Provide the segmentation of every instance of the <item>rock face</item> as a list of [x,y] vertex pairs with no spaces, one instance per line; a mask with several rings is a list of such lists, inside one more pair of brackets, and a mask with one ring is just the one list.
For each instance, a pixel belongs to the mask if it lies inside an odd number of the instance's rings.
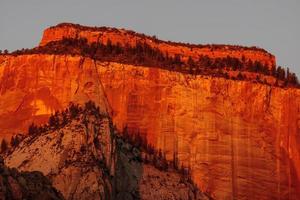
[[71,101],[82,102],[90,98],[102,105],[107,105],[103,109],[112,114],[113,121],[121,131],[126,124],[130,130],[137,130],[142,134],[147,135],[149,141],[166,152],[168,158],[173,158],[173,153],[178,154],[179,160],[187,166],[191,165],[194,179],[202,189],[213,193],[217,199],[230,198],[257,198],[266,199],[280,196],[284,199],[295,199],[296,191],[299,186],[300,165],[299,134],[299,89],[284,89],[243,81],[237,81],[201,76],[194,76],[158,69],[110,63],[102,63],[86,58],[67,56],[41,55],[24,55],[15,57],[9,56],[1,57],[0,75],[1,79],[0,124],[1,132],[9,134],[19,131],[25,131],[32,120],[38,123],[46,120],[51,112],[64,107]]
[[[80,57],[47,55],[26,55],[22,56],[0,56],[0,127],[1,137],[6,137],[8,140],[12,134],[26,131],[32,120],[38,123],[44,123],[52,112],[65,108],[71,100],[76,103],[81,103],[92,100],[104,109],[108,108],[105,96],[103,92],[101,83],[93,60]],[[104,112],[110,112],[105,109]]]
[[106,44],[109,38],[113,45],[118,43],[122,45],[128,44],[134,46],[138,41],[148,43],[152,48],[157,48],[164,53],[168,53],[171,57],[177,54],[183,55],[183,59],[188,59],[189,56],[197,60],[199,57],[199,55],[206,55],[212,58],[222,58],[228,56],[235,57],[241,59],[243,56],[245,59],[249,59],[254,62],[259,61],[264,64],[266,64],[270,67],[276,64],[274,56],[264,50],[256,48],[249,48],[234,46],[226,45],[222,46],[214,45],[200,46],[178,43],[161,41],[156,39],[157,38],[147,36],[143,34],[139,34],[132,31],[121,29],[102,27],[98,28],[86,27],[85,26],[63,23],[45,30],[42,39],[40,43],[41,46],[45,45],[50,42],[55,41],[61,40],[65,37],[66,38],[86,38],[90,43],[95,42],[101,42]]
[[167,172],[163,173],[157,169],[150,165],[143,165],[143,175],[140,181],[141,182],[140,187],[140,191],[141,199],[155,199],[159,200],[170,199],[179,199],[183,200],[196,199],[204,199],[208,200],[210,199],[207,195],[203,194],[199,191],[192,185],[181,180],[181,177],[177,173],[171,172]]
[[[99,120],[93,116],[84,116],[82,115],[67,125],[63,128],[54,131],[50,130],[39,136],[29,137],[20,143],[6,158],[6,162],[8,166],[15,167],[23,171],[39,171],[49,177],[52,182],[54,187],[60,191],[66,199],[112,199],[112,188],[110,183],[109,174],[111,174],[113,169],[112,160],[111,161],[113,148],[110,136],[109,121],[106,119]],[[95,141],[101,141],[101,148],[95,147]],[[101,168],[98,163],[105,162]],[[83,120],[89,122],[84,125]]]
[[[116,134],[109,119],[105,117],[89,113],[85,111],[63,127],[56,129],[50,128],[46,131],[34,136],[30,136],[25,139],[7,155],[5,159],[8,166],[17,168],[23,171],[39,171],[48,176],[52,182],[54,187],[61,192],[66,199],[75,200],[75,199],[86,200],[92,199],[97,200],[107,200],[111,199],[124,200],[138,199],[145,200],[150,200],[157,196],[158,200],[167,198],[175,200],[179,199],[188,200],[209,200],[208,196],[204,195],[194,186],[186,181],[182,180],[177,172],[162,172],[150,165],[144,165],[141,161],[137,161],[136,157],[140,156],[140,150],[125,142],[120,138],[115,135]],[[151,179],[156,184],[150,184]]]
[[47,178],[41,173],[36,171],[34,172],[18,172],[15,168],[11,169],[5,166],[4,161],[2,157],[0,157],[0,199],[3,200],[9,199],[20,200],[24,199],[41,200],[64,200],[63,196],[55,189]]
[[209,195],[202,193],[194,184],[172,167],[164,170],[159,169],[151,162],[145,162],[141,155],[145,153],[130,143],[126,142],[122,139],[117,139],[116,146],[117,157],[115,167],[115,175],[114,179],[116,199],[133,200],[133,199],[152,200],[152,199],[163,200],[167,199],[174,200],[207,200],[211,199]]
[[212,192],[217,199],[277,199],[299,199],[299,172],[300,159],[299,150],[300,140],[299,136],[300,100],[300,89],[284,89],[243,81],[235,81],[218,78],[184,75],[179,73],[150,68],[137,67],[115,64],[106,65],[98,62],[97,66],[108,100],[113,111],[113,119],[120,130],[126,125],[130,131],[136,130],[141,134],[145,134],[156,147],[164,150],[167,154],[167,158],[171,159],[174,153],[178,155],[179,159],[186,166],[192,166],[194,179],[202,189]]
[[[300,90],[293,88],[281,88],[245,81],[237,81],[200,75],[196,76],[154,68],[113,63],[100,62],[78,56],[46,55],[22,55],[20,56],[0,56],[0,137],[8,137],[19,132],[25,131],[31,122],[43,123],[52,111],[64,108],[71,101],[81,103],[91,99],[99,105],[104,112],[111,115],[114,123],[120,131],[127,125],[130,131],[146,135],[149,142],[166,152],[168,159],[173,159],[174,155],[186,166],[191,166],[194,180],[202,190],[212,193],[216,199],[300,199]],[[61,25],[46,30],[40,45],[66,37],[76,38],[85,37],[89,42],[100,41],[105,43],[109,37],[113,42],[128,43],[134,45],[136,40],[143,40],[165,52],[172,54],[182,53],[186,56],[208,55],[212,57],[232,56],[248,58],[264,62],[271,66],[275,63],[275,58],[266,52],[259,50],[226,47],[213,50],[208,47],[201,48],[163,42],[122,30],[108,29],[99,30],[71,25]]]

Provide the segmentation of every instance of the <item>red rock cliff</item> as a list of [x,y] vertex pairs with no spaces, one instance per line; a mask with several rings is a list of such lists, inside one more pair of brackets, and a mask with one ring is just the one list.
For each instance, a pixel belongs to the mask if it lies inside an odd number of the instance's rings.
[[[293,88],[281,88],[244,81],[237,81],[207,76],[182,74],[156,68],[101,62],[79,56],[64,55],[35,55],[0,56],[0,125],[1,137],[7,137],[20,131],[25,131],[33,120],[38,123],[45,122],[51,112],[66,107],[70,101],[82,103],[89,99],[93,100],[111,114],[114,122],[120,130],[125,126],[147,136],[150,142],[167,153],[167,158],[172,159],[174,154],[178,156],[180,162],[192,168],[193,178],[202,189],[210,192],[218,199],[300,199],[300,90]],[[41,45],[66,37],[86,37],[90,42],[103,40],[104,44],[109,37],[113,42],[128,43],[134,45],[136,40],[143,40],[169,54],[182,54],[196,57],[204,54],[217,57],[228,56],[244,57],[265,62],[270,66],[275,64],[275,57],[262,50],[230,46],[225,46],[214,49],[208,46],[202,47],[158,41],[145,36],[122,30],[79,27],[72,25],[60,25],[45,30]]]
[[186,59],[190,56],[193,58],[198,59],[200,55],[206,55],[212,58],[220,57],[220,58],[229,56],[234,57],[242,59],[243,55],[245,59],[249,59],[253,61],[253,62],[258,61],[262,63],[262,64],[266,64],[270,67],[276,64],[275,57],[271,54],[262,49],[256,48],[252,48],[228,45],[193,45],[178,43],[161,41],[154,38],[123,29],[108,28],[104,27],[98,28],[87,27],[79,25],[69,24],[61,24],[56,26],[48,28],[44,32],[40,45],[42,46],[52,41],[57,41],[63,39],[64,37],[69,38],[86,38],[90,43],[95,42],[101,42],[105,44],[109,38],[113,44],[119,43],[122,45],[129,44],[133,46],[139,41],[145,42],[151,46],[159,49],[163,52],[173,56],[177,54],[183,55],[183,58]]
[[1,136],[10,139],[11,135],[20,132],[24,132],[32,121],[39,123],[46,122],[50,114],[57,110],[60,110],[68,105],[70,101],[83,103],[90,99],[106,107],[106,99],[100,84],[94,61],[80,57],[45,55],[36,55],[10,56],[0,56],[0,130]]
[[70,101],[81,102],[91,99],[107,108],[103,111],[112,114],[114,122],[121,131],[126,124],[130,130],[138,130],[141,134],[145,134],[150,142],[167,153],[167,158],[172,159],[174,152],[185,166],[191,166],[194,180],[204,190],[210,191],[218,199],[268,199],[272,198],[291,199],[300,198],[298,192],[300,172],[299,138],[300,118],[300,94],[299,89],[284,89],[243,81],[236,81],[205,76],[195,76],[153,68],[112,63],[96,62],[88,58],[65,56],[43,55],[24,55],[20,56],[0,56],[0,129],[2,134],[10,134],[25,130],[32,120],[39,122],[44,122],[52,111],[65,107]]
[[146,134],[149,140],[157,147],[167,152],[167,158],[172,159],[173,153],[178,154],[179,159],[186,166],[191,166],[194,179],[202,189],[211,191],[217,199],[296,199],[300,197],[296,190],[299,186],[300,144],[300,89],[283,89],[242,81],[235,81],[218,78],[184,75],[179,73],[150,68],[135,67],[126,65],[98,63],[100,78],[104,86],[107,97],[114,114],[114,121],[120,129],[126,125],[133,130],[137,130],[142,134]]

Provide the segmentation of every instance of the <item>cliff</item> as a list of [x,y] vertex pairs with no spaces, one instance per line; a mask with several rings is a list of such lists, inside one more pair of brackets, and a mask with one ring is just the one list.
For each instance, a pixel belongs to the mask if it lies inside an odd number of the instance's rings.
[[[194,75],[161,69],[164,66],[150,67],[101,61],[78,55],[33,54],[31,55],[0,55],[0,125],[1,137],[9,138],[19,132],[25,132],[32,121],[38,124],[46,122],[50,114],[67,106],[70,101],[82,103],[90,99],[100,105],[101,111],[111,116],[119,131],[127,127],[130,132],[142,134],[157,149],[162,149],[169,161],[175,158],[185,166],[191,166],[193,179],[202,190],[210,193],[217,199],[300,199],[300,90],[292,87],[279,87],[242,80],[234,80],[206,75]],[[135,45],[140,40],[171,55],[182,54],[185,59],[190,56],[196,58],[200,55],[209,55],[209,57],[225,57],[229,55],[241,59],[243,56],[254,61],[264,62],[270,67],[275,64],[275,57],[261,49],[226,45],[193,45],[160,41],[154,38],[128,31],[109,28],[92,28],[69,24],[62,24],[46,30],[40,45],[44,46],[51,42],[65,38],[86,38],[90,43],[99,41],[105,44],[109,39],[114,43]]]
[[146,135],[153,144],[167,153],[167,158],[172,159],[174,153],[187,166],[191,166],[194,179],[203,190],[212,192],[217,199],[270,199],[274,198],[289,199],[299,199],[299,171],[300,157],[299,141],[300,93],[299,89],[283,89],[260,84],[256,84],[245,81],[235,81],[218,78],[185,75],[158,69],[128,66],[128,65],[97,63],[98,69],[108,100],[113,111],[113,119],[120,130],[126,125],[128,129]]
[[17,168],[23,171],[39,171],[46,175],[51,181],[54,187],[63,194],[65,199],[73,200],[88,200],[92,199],[97,200],[129,200],[133,199],[150,200],[154,199],[162,200],[167,198],[174,200],[180,199],[185,200],[209,200],[208,196],[202,193],[194,186],[190,183],[182,179],[179,173],[175,171],[163,171],[156,169],[152,164],[144,164],[139,158],[141,153],[140,149],[133,146],[125,141],[117,135],[110,120],[107,116],[100,113],[98,109],[91,104],[85,104],[84,108],[66,110],[62,116],[58,115],[58,124],[44,126],[44,131],[30,135],[22,141],[9,152],[5,155],[5,160],[8,166]]
[[205,191],[212,192],[217,199],[236,197],[241,198],[254,198],[267,199],[279,196],[284,199],[296,199],[296,187],[299,187],[299,168],[300,164],[299,147],[299,89],[291,88],[286,89],[244,81],[237,81],[206,76],[194,76],[160,69],[95,61],[77,56],[37,55],[23,55],[15,57],[11,56],[2,57],[1,63],[1,132],[11,135],[20,131],[25,131],[27,127],[33,120],[37,123],[45,122],[51,112],[64,107],[71,101],[82,102],[90,98],[99,104],[107,106],[104,110],[111,114],[114,122],[120,131],[127,125],[130,131],[135,131],[147,136],[148,140],[157,148],[166,151],[168,159],[172,159],[174,153],[178,155],[179,161],[192,168],[194,181]]
[[63,23],[45,30],[39,46],[44,46],[50,42],[62,40],[64,38],[86,38],[90,44],[93,42],[106,44],[109,39],[114,44],[118,43],[123,46],[127,44],[134,46],[139,42],[144,42],[154,48],[158,49],[164,53],[167,53],[171,56],[182,55],[185,61],[190,56],[196,60],[198,60],[200,55],[204,56],[206,55],[212,58],[223,58],[229,56],[241,59],[243,58],[252,60],[253,62],[258,61],[269,66],[269,68],[276,64],[275,58],[276,57],[262,49],[255,47],[251,48],[247,47],[228,45],[194,45],[181,43],[169,42],[156,39],[156,37],[151,37],[128,30],[105,27],[89,27],[73,24]]
[[[105,95],[103,92],[101,82],[93,60],[81,57],[46,55],[37,55],[11,56],[0,56],[0,128],[1,136],[9,139],[12,134],[26,131],[31,122],[33,121],[39,124],[47,121],[50,114],[57,110],[60,110],[68,106],[69,102],[81,103],[92,100],[104,109],[108,108]],[[102,112],[109,112],[107,109]]]

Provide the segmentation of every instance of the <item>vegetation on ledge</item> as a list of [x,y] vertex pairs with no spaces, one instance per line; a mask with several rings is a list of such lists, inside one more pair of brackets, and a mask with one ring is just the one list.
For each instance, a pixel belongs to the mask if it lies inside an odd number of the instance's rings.
[[[208,75],[238,80],[249,80],[270,85],[286,87],[286,86],[295,87],[299,87],[299,82],[295,73],[291,73],[288,68],[287,71],[282,67],[271,66],[272,68],[258,61],[253,62],[253,61],[244,57],[240,59],[228,56],[223,58],[211,58],[207,56],[200,55],[198,60],[193,59],[189,56],[188,60],[183,60],[181,55],[170,56],[166,53],[161,52],[158,48],[154,48],[146,43],[139,42],[133,47],[128,44],[122,47],[119,43],[113,44],[109,39],[106,44],[98,43],[89,44],[85,38],[75,39],[65,38],[60,41],[51,42],[44,46],[38,47],[31,49],[25,49],[14,51],[9,55],[36,54],[80,55],[100,61],[118,62],[120,63],[153,67],[161,67],[159,68],[195,75]],[[264,77],[270,77],[276,80],[272,82],[267,81]],[[247,76],[247,73],[256,74],[255,78]],[[234,76],[232,72],[237,72]],[[8,54],[7,50],[4,54]]]
[[269,55],[271,57],[272,55],[264,49],[254,46],[249,47],[245,46],[235,45],[215,44],[194,44],[179,42],[168,41],[164,41],[159,39],[155,36],[149,36],[142,33],[138,33],[134,31],[130,30],[127,30],[110,27],[104,27],[106,26],[98,27],[94,27],[84,26],[79,24],[67,23],[61,23],[57,25],[50,27],[50,29],[57,28],[71,27],[81,31],[89,31],[118,32],[125,31],[127,35],[128,34],[140,38],[145,39],[149,39],[153,41],[158,44],[166,43],[167,44],[175,46],[182,46],[192,48],[208,48],[212,50],[218,50],[222,49],[227,50],[233,50],[237,51],[242,50],[246,50],[259,51]]

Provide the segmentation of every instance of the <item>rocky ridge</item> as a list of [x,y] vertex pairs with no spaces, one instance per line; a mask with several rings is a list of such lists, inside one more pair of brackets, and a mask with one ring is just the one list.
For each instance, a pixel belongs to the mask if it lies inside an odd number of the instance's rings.
[[[65,124],[57,129],[47,125],[46,132],[37,133],[26,138],[7,155],[5,159],[8,166],[15,167],[21,170],[36,171],[40,171],[48,177],[52,182],[54,187],[61,192],[66,199],[142,199],[149,200],[154,198],[163,199],[167,198],[172,199],[209,199],[208,196],[203,194],[194,186],[180,178],[180,176],[177,171],[163,172],[148,164],[146,166],[142,161],[138,161],[140,156],[140,150],[125,142],[118,136],[117,136],[109,118],[104,115],[100,115],[98,110],[93,107],[90,110],[85,107],[84,111],[78,111],[79,113],[75,118],[70,120]],[[154,181],[148,182],[153,179],[159,182],[153,185]]]

